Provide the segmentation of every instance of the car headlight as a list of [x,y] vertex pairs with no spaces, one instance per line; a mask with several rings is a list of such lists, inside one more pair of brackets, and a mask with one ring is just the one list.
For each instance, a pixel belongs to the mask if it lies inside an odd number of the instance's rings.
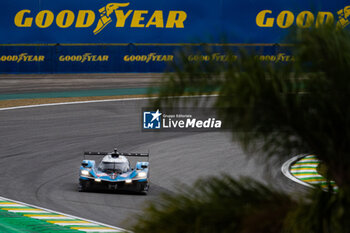
[[139,172],[137,176],[139,178],[146,178],[147,177],[147,173],[145,172]]
[[90,172],[87,170],[81,170],[81,175],[88,176],[90,175]]
[[126,178],[125,183],[128,184],[132,183],[132,179],[127,179]]

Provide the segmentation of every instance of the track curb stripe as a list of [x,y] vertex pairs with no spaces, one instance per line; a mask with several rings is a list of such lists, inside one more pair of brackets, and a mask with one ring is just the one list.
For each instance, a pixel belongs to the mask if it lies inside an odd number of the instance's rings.
[[44,208],[29,204],[9,199],[4,197],[0,197],[0,209],[4,211],[11,212],[18,215],[19,217],[36,219],[36,220],[51,224],[56,225],[65,229],[70,230],[75,230],[85,232],[129,232],[127,230],[98,222],[66,214]]
[[[328,186],[328,180],[318,173],[317,168],[319,166],[320,162],[315,155],[303,154],[305,155],[300,155],[296,156],[285,162],[282,166],[281,170],[284,175],[288,178],[304,186],[313,188],[316,186],[320,187],[326,190]],[[333,187],[335,191],[338,189],[334,181],[330,181],[330,183]]]

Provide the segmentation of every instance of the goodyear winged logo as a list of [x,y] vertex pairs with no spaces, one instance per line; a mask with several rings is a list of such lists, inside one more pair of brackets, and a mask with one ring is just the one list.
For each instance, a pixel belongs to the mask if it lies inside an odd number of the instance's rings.
[[[100,19],[94,32],[95,36],[97,34],[111,22],[112,22],[110,15],[114,12],[116,16],[117,20],[116,27],[124,27],[126,19],[133,13],[133,16],[130,27],[147,27],[154,26],[160,28],[164,28],[163,11],[159,10],[154,12],[151,17],[148,21],[146,25],[140,22],[144,20],[143,15],[148,14],[148,11],[140,11],[136,10],[133,12],[133,10],[128,10],[126,14],[121,10],[117,10],[118,8],[123,7],[127,7],[131,3],[110,3],[104,7],[99,10],[100,14]],[[187,16],[186,12],[182,11],[170,11],[166,24],[166,28],[184,28],[184,21],[186,20]]]
[[[187,13],[184,11],[176,11],[172,10],[166,13],[168,17],[164,18],[165,11],[161,10],[156,10],[152,12],[148,10],[134,10],[130,9],[126,11],[119,8],[129,7],[130,3],[110,3],[99,9],[100,16],[96,28],[92,31],[95,35],[99,33],[109,24],[113,21],[111,16],[114,12],[116,20],[115,28],[122,28],[126,26],[126,20],[130,21],[129,28],[147,28],[151,27],[160,28],[184,28],[184,23],[187,18]],[[39,28],[47,28],[53,26],[55,20],[56,24],[59,28],[68,28],[72,27],[79,28],[87,28],[93,25],[96,17],[95,12],[90,10],[79,10],[77,17],[72,10],[63,10],[58,13],[56,17],[52,11],[48,10],[42,10],[34,17],[31,15],[32,11],[28,9],[23,9],[16,14],[15,17],[14,22],[17,27],[31,27],[36,26]],[[147,15],[149,19],[146,21],[145,19]],[[35,17],[35,25],[34,25],[33,21]]]
[[337,12],[338,16],[337,28],[342,28],[342,29],[349,25],[350,23],[348,17],[349,19],[350,13],[350,6],[346,6],[345,8],[340,10]]
[[124,7],[129,6],[129,3],[111,3],[104,7],[99,10],[99,11],[101,15],[99,16],[101,17],[99,21],[98,22],[97,26],[94,31],[95,36],[97,34],[110,23],[112,22],[112,20],[110,16],[112,13],[120,7]]

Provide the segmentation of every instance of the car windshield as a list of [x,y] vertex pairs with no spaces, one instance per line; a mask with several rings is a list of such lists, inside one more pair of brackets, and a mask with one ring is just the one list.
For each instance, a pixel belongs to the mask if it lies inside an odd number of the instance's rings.
[[111,162],[101,162],[98,168],[100,171],[105,172],[112,172],[123,173],[128,171],[129,169],[129,164],[125,162],[121,163]]

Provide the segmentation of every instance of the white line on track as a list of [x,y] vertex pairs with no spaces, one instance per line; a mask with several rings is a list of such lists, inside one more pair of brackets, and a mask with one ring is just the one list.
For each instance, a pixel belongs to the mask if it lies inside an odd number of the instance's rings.
[[[49,220],[55,219],[56,220],[73,220],[76,219],[71,217],[65,216],[53,216],[53,217],[42,215],[43,216],[38,215],[36,216],[30,216],[30,218],[38,219]],[[27,215],[26,217],[28,217]]]
[[27,207],[25,205],[15,204],[0,204],[0,208],[3,207]]
[[[0,111],[12,110],[30,108],[42,107],[51,106],[67,105],[78,104],[84,104],[93,103],[110,102],[114,102],[131,101],[146,100],[158,98],[159,97],[140,97],[138,98],[130,98],[114,99],[100,100],[80,101],[71,102],[55,103],[46,104],[32,105],[18,106],[14,107],[0,108]],[[194,96],[188,96],[170,97],[173,98],[189,98],[208,97],[216,97],[219,95],[198,95]]]

